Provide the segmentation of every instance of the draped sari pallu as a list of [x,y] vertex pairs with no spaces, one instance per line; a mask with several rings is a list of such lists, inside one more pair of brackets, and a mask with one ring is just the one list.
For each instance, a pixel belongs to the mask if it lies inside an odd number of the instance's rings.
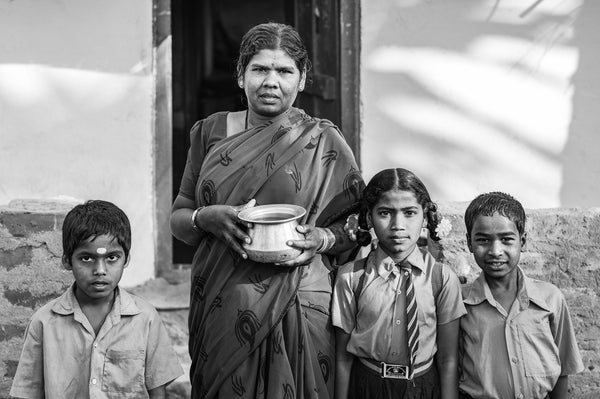
[[[196,251],[193,262],[189,328],[192,363],[191,376],[193,397],[204,398],[327,398],[333,395],[335,353],[333,331],[329,317],[331,286],[328,271],[321,256],[317,255],[309,265],[291,268],[259,263],[243,259],[211,235],[205,235]],[[300,222],[324,227],[356,209],[364,185],[351,151],[340,132],[328,121],[309,117],[302,111],[292,108],[285,114],[267,124],[250,129],[217,142],[206,155],[196,185],[197,206],[216,204],[240,205],[255,197],[257,204],[288,203],[306,207],[307,213]]]

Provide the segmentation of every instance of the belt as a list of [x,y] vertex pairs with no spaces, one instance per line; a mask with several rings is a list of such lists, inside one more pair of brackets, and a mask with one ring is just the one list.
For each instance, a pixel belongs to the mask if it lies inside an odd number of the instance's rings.
[[409,366],[405,365],[392,364],[383,362],[379,362],[372,359],[365,358],[359,357],[359,361],[368,368],[375,372],[380,374],[381,378],[402,379],[407,380],[411,380],[411,371]]

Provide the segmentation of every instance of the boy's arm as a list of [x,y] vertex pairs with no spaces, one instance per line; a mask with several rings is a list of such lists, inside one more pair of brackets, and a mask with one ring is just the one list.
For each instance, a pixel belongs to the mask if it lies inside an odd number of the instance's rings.
[[26,330],[24,343],[20,358],[10,392],[10,396],[18,398],[42,398],[44,395],[43,355],[43,349],[41,335],[41,324],[40,327],[40,332],[36,334],[36,325],[35,321],[31,321]]
[[163,388],[184,373],[178,357],[172,346],[171,340],[157,311],[153,307],[151,310],[151,321],[147,339],[145,380],[148,392],[158,389]]
[[336,327],[336,366],[335,389],[335,399],[346,399],[348,395],[349,382],[352,365],[355,357],[346,350],[347,344],[350,338],[350,335],[340,328]]
[[165,399],[166,397],[166,387],[167,386],[163,385],[156,388],[152,389],[148,391],[149,397],[149,398],[154,399]]
[[568,386],[568,377],[569,376],[565,375],[564,376],[560,376],[552,391],[548,394],[549,399],[565,399],[567,398]]
[[460,318],[453,321],[437,326],[436,340],[438,349],[436,356],[438,369],[440,376],[440,389],[443,399],[458,399],[458,350],[459,334]]

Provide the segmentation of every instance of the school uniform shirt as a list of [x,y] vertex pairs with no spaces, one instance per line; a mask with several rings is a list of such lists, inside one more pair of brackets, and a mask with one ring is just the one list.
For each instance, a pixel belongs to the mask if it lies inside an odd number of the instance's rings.
[[517,286],[517,296],[508,312],[495,300],[483,273],[469,286],[464,289],[464,301],[468,314],[461,319],[461,370],[459,388],[474,398],[544,398],[554,387],[559,377],[578,373],[584,368],[579,352],[567,304],[563,295],[558,288],[550,283],[528,278],[518,267]]
[[[407,343],[406,296],[404,292],[404,282],[403,273],[389,256],[378,247],[367,258],[365,265],[365,276],[362,292],[358,294],[358,302],[352,287],[357,287],[357,275],[353,273],[354,262],[340,267],[337,274],[332,301],[332,324],[351,335],[346,350],[355,356],[395,364],[408,365],[410,356]],[[447,266],[442,266],[442,275],[441,288],[436,304],[433,296],[431,279],[435,260],[427,251],[417,248],[406,258],[412,267],[412,277],[417,305],[419,333],[419,347],[416,359],[415,371],[420,374],[428,369],[437,350],[436,337],[436,326],[448,323],[459,318],[466,313],[461,296],[460,283],[455,273]]]
[[61,296],[45,305],[35,312],[26,330],[24,346],[9,395],[25,398],[63,399],[72,398],[149,398],[147,391],[166,384],[183,374],[178,358],[171,345],[170,339],[156,310],[147,302],[116,287],[116,296],[113,307],[96,336],[87,318],[83,313],[74,294],[75,284]]

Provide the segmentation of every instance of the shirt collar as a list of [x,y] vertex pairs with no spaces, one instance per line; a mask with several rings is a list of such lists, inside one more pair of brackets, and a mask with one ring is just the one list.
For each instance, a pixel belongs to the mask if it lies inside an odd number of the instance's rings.
[[[141,312],[134,299],[128,292],[117,287],[115,290],[116,296],[113,308],[114,311],[122,316],[130,316],[138,314]],[[80,308],[75,296],[74,291],[77,283],[73,283],[67,291],[61,295],[52,307],[52,311],[58,314],[65,315],[74,314],[76,308]]]
[[[546,310],[550,309],[544,298],[543,294],[534,283],[533,284],[531,279],[524,274],[521,268],[517,266],[517,298],[521,310],[528,308],[530,300],[538,306]],[[486,300],[491,304],[496,303],[482,271],[478,278],[472,284],[465,296],[464,303],[470,305],[477,305]]]
[[[377,272],[379,276],[386,280],[390,278],[390,274],[394,273],[394,276],[399,274],[398,267],[391,257],[388,255],[378,246],[375,251],[375,257],[370,257],[369,261],[371,265]],[[409,264],[421,271],[425,270],[425,266],[424,255],[417,245],[406,259]]]

